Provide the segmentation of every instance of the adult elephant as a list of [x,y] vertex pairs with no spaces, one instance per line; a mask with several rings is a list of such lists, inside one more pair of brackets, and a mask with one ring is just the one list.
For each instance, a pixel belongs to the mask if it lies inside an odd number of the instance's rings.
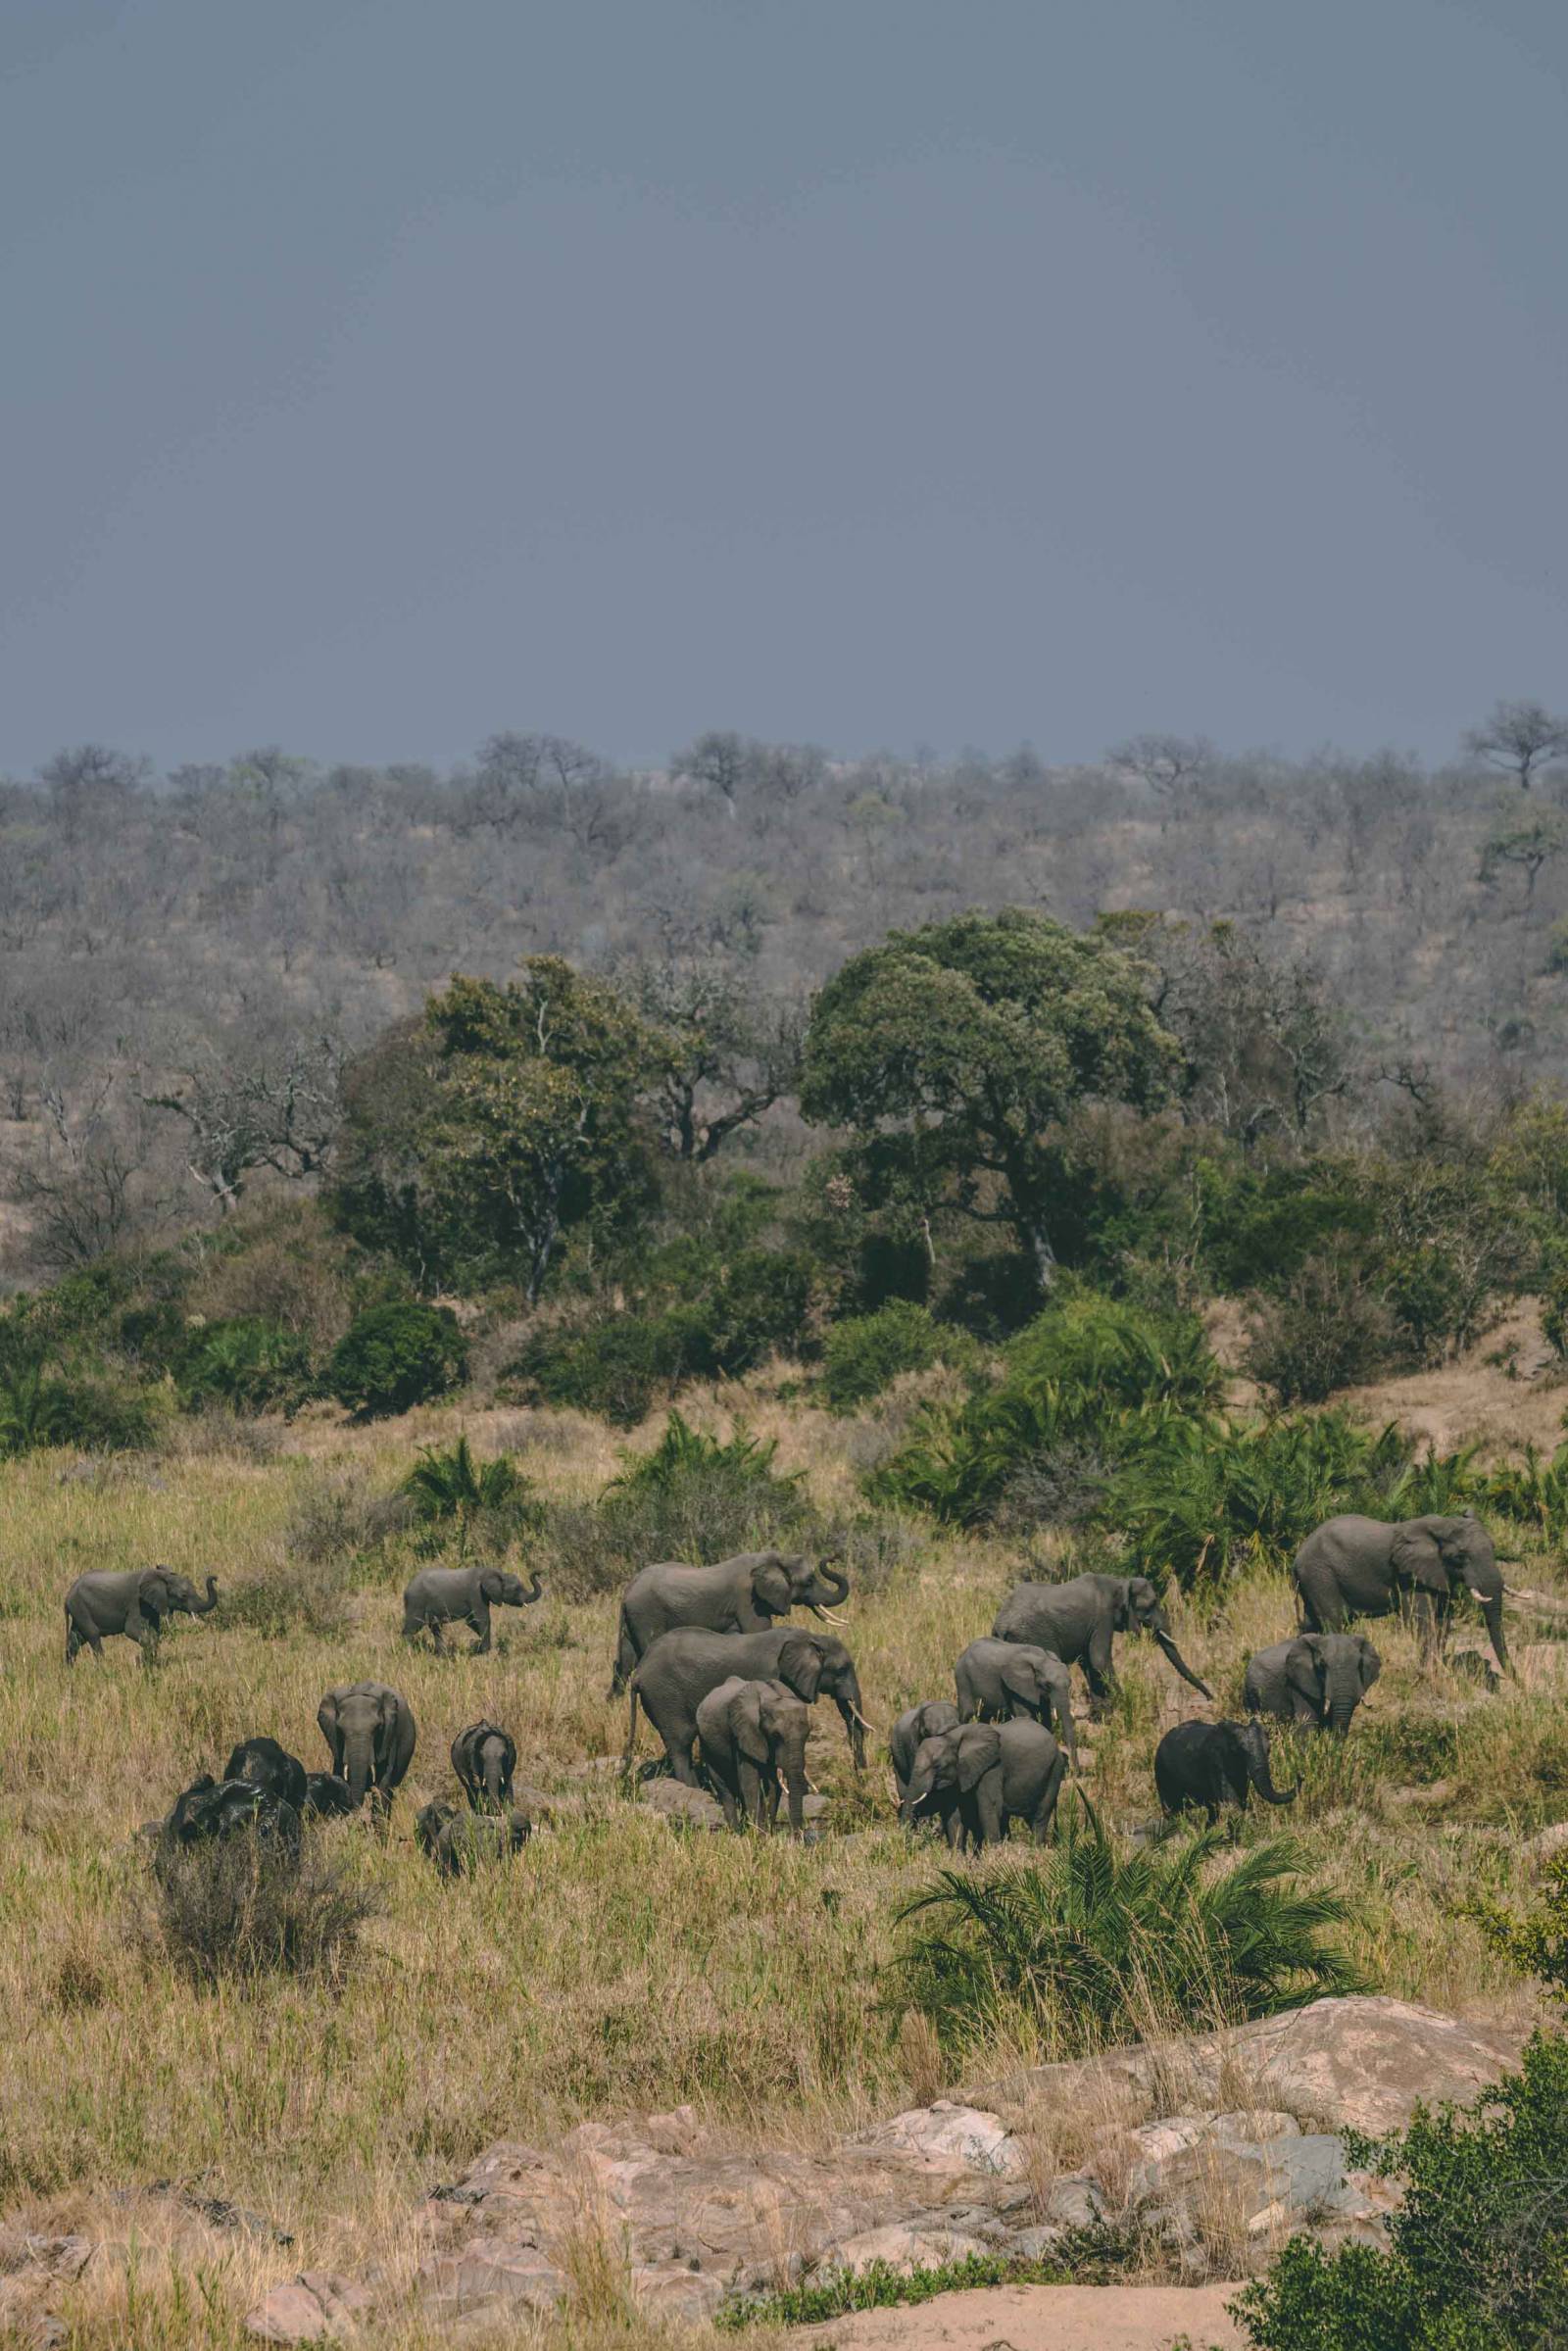
[[1352,1514],[1334,1517],[1315,1530],[1300,1546],[1292,1569],[1308,1632],[1340,1632],[1353,1619],[1408,1612],[1428,1648],[1442,1646],[1455,1596],[1466,1591],[1478,1605],[1500,1670],[1509,1670],[1501,1614],[1504,1585],[1491,1537],[1471,1510],[1455,1516],[1432,1515],[1392,1523]]
[[1307,1633],[1253,1652],[1244,1679],[1244,1699],[1249,1713],[1346,1734],[1356,1709],[1381,1671],[1382,1659],[1370,1641],[1359,1635]]
[[179,1795],[162,1827],[160,1851],[167,1854],[252,1833],[293,1857],[299,1850],[301,1825],[299,1811],[270,1788],[248,1780],[228,1779],[219,1782],[204,1774]]
[[958,1848],[965,1840],[976,1846],[1004,1841],[1012,1819],[1025,1820],[1037,1843],[1044,1843],[1051,1829],[1065,1769],[1065,1756],[1049,1731],[1029,1720],[1012,1720],[996,1725],[965,1723],[922,1742],[917,1752],[909,1791],[910,1811],[916,1818],[929,1809],[940,1814],[950,1845]]
[[1070,1702],[1070,1678],[1067,1668],[1054,1653],[1032,1644],[993,1638],[974,1641],[959,1656],[954,1668],[960,1720],[990,1722],[1025,1717],[1051,1727],[1053,1718],[1075,1774],[1080,1768]]
[[271,1791],[299,1814],[305,1813],[308,1791],[305,1766],[270,1737],[257,1736],[238,1742],[231,1752],[224,1770],[224,1780],[246,1782]]
[[732,1676],[708,1694],[698,1707],[696,1719],[701,1761],[717,1789],[728,1827],[741,1831],[749,1820],[765,1833],[776,1826],[781,1777],[787,1790],[790,1828],[795,1837],[804,1834],[804,1801],[807,1788],[805,1754],[808,1729],[808,1706],[779,1681],[741,1680]]
[[741,1554],[707,1567],[663,1561],[643,1568],[626,1589],[621,1604],[616,1654],[610,1696],[619,1695],[653,1641],[666,1632],[686,1627],[715,1632],[746,1634],[772,1629],[773,1621],[797,1607],[808,1607],[821,1617],[842,1604],[850,1592],[849,1579],[827,1560],[770,1550]]
[[890,1733],[889,1746],[901,1820],[910,1826],[909,1789],[916,1752],[924,1740],[957,1727],[959,1717],[956,1704],[945,1700],[926,1700],[906,1709],[897,1718]]
[[1211,1700],[1213,1693],[1180,1655],[1155,1587],[1146,1578],[1091,1573],[1058,1584],[1025,1583],[1018,1585],[1000,1609],[992,1631],[996,1639],[1047,1648],[1066,1665],[1080,1664],[1090,1689],[1092,1713],[1098,1715],[1116,1692],[1112,1647],[1117,1633],[1150,1634],[1186,1683]]
[[218,1600],[217,1578],[208,1574],[204,1598],[188,1579],[162,1565],[139,1571],[90,1570],[72,1584],[64,1601],[67,1621],[66,1662],[71,1665],[84,1644],[101,1660],[103,1637],[122,1635],[138,1642],[144,1665],[154,1661],[164,1621],[176,1611],[201,1616],[212,1612]]
[[486,1719],[466,1726],[456,1738],[451,1748],[451,1763],[472,1810],[502,1812],[510,1802],[516,1762],[516,1746],[510,1734]]
[[1161,1806],[1168,1816],[1190,1807],[1201,1807],[1212,1825],[1222,1804],[1230,1800],[1244,1807],[1252,1788],[1270,1805],[1287,1805],[1295,1801],[1297,1790],[1279,1791],[1272,1783],[1267,1733],[1255,1718],[1247,1723],[1187,1721],[1168,1732],[1155,1749],[1154,1776]]
[[491,1608],[498,1605],[525,1606],[538,1602],[543,1589],[536,1571],[529,1591],[514,1573],[481,1563],[467,1568],[426,1568],[415,1576],[404,1592],[402,1639],[411,1641],[429,1628],[437,1653],[443,1653],[442,1626],[451,1622],[466,1622],[478,1638],[469,1655],[488,1654],[492,1637]]
[[633,1758],[639,1703],[662,1740],[673,1776],[688,1786],[699,1785],[693,1758],[698,1707],[709,1693],[728,1679],[778,1681],[808,1705],[820,1695],[831,1696],[845,1723],[856,1770],[863,1769],[865,1719],[861,1710],[859,1685],[851,1653],[835,1637],[789,1628],[737,1636],[681,1627],[656,1640],[631,1676],[628,1736],[622,1769],[629,1772]]
[[347,1781],[354,1808],[359,1809],[372,1788],[381,1801],[387,1801],[406,1775],[415,1751],[416,1733],[415,1719],[406,1699],[387,1686],[368,1681],[333,1689],[324,1695],[318,1712],[318,1722],[330,1752],[332,1774]]

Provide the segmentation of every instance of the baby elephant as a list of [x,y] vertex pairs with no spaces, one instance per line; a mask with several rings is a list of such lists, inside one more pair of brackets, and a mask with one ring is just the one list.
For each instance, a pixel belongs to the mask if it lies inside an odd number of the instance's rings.
[[941,1818],[948,1843],[956,1849],[1004,1841],[1012,1819],[1026,1821],[1037,1843],[1044,1843],[1051,1830],[1065,1769],[1065,1757],[1052,1734],[1034,1721],[1016,1720],[996,1725],[964,1724],[923,1741],[916,1755],[909,1790],[910,1812],[916,1817],[931,1811]]
[[231,1752],[223,1773],[226,1781],[243,1781],[267,1789],[291,1806],[295,1812],[304,1815],[308,1798],[307,1775],[304,1766],[274,1739],[262,1735],[238,1742]]
[[1175,1727],[1159,1741],[1153,1761],[1156,1787],[1163,1811],[1170,1816],[1190,1807],[1203,1809],[1210,1824],[1215,1823],[1220,1806],[1228,1800],[1245,1807],[1251,1788],[1269,1804],[1284,1805],[1294,1802],[1298,1790],[1278,1791],[1270,1775],[1268,1734],[1256,1719],[1245,1723],[1189,1721]]
[[1244,1684],[1245,1704],[1251,1714],[1346,1734],[1355,1710],[1381,1671],[1381,1656],[1367,1638],[1340,1633],[1308,1633],[1254,1652],[1249,1663]]
[[297,1854],[300,1841],[300,1816],[296,1809],[268,1788],[244,1780],[214,1781],[211,1775],[203,1775],[180,1794],[163,1826],[161,1844],[164,1851],[187,1849],[250,1833],[289,1854]]
[[962,1720],[998,1721],[1025,1717],[1051,1727],[1053,1717],[1075,1773],[1080,1769],[1070,1703],[1069,1670],[1055,1654],[1038,1645],[992,1638],[972,1641],[955,1663],[955,1676],[959,1715]]
[[890,1753],[901,1821],[912,1827],[909,1792],[916,1753],[925,1739],[958,1727],[958,1709],[949,1700],[926,1700],[904,1711],[895,1721],[890,1734]]
[[426,1568],[413,1578],[404,1593],[403,1639],[413,1641],[426,1627],[431,1631],[437,1654],[443,1651],[442,1626],[448,1622],[466,1621],[477,1637],[471,1655],[488,1654],[492,1636],[491,1609],[494,1605],[527,1606],[540,1600],[543,1586],[535,1572],[530,1592],[514,1573],[482,1564],[466,1568]]
[[514,1808],[501,1815],[463,1813],[435,1799],[420,1809],[416,1821],[416,1840],[434,1863],[440,1874],[451,1879],[471,1872],[481,1864],[509,1858],[521,1849],[532,1833],[528,1816]]
[[217,1578],[208,1575],[204,1598],[188,1579],[164,1565],[140,1571],[88,1570],[72,1584],[64,1601],[67,1620],[66,1662],[72,1664],[82,1645],[89,1645],[95,1657],[102,1659],[104,1636],[123,1635],[138,1643],[144,1666],[155,1662],[163,1623],[172,1614],[209,1615],[218,1603]]
[[353,1793],[346,1780],[332,1773],[311,1772],[306,1775],[306,1790],[303,1817],[307,1822],[346,1816],[355,1809]]
[[489,1721],[483,1719],[465,1728],[453,1742],[451,1753],[453,1767],[473,1811],[499,1813],[509,1805],[516,1762],[516,1747],[510,1735]]
[[731,1676],[700,1702],[696,1716],[700,1756],[717,1789],[728,1827],[740,1831],[750,1819],[760,1830],[771,1831],[777,1822],[781,1774],[787,1788],[791,1833],[804,1833],[805,1754],[810,1708],[780,1682]]

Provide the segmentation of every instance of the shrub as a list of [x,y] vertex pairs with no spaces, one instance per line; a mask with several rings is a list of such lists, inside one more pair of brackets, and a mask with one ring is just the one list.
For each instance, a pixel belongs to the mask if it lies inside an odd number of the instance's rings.
[[208,1845],[159,1854],[155,1872],[157,1929],[167,1955],[178,1971],[205,1987],[226,1978],[253,1979],[267,1974],[318,1975],[337,1982],[345,1977],[363,1925],[379,1909],[377,1898],[351,1881],[344,1860],[309,1839],[300,1853],[244,1833]]
[[538,1522],[529,1482],[504,1454],[478,1464],[464,1435],[450,1450],[422,1447],[418,1461],[406,1477],[401,1490],[412,1505],[415,1517],[434,1532],[457,1527],[459,1559],[466,1555],[470,1542],[476,1539],[481,1548],[501,1549],[527,1525]]
[[949,1870],[900,1913],[901,1919],[936,1918],[909,1941],[899,1960],[897,1999],[913,2003],[948,2043],[978,2042],[1024,2023],[1062,2054],[1081,2053],[1161,2030],[1191,2031],[1195,2016],[1225,2024],[1269,2015],[1321,1995],[1358,1989],[1356,1971],[1325,1935],[1349,1915],[1340,1898],[1300,1885],[1303,1851],[1291,1838],[1270,1838],[1219,1869],[1226,1832],[1206,1828],[1183,1843],[1121,1852],[1085,1799],[1080,1811],[1064,1821],[1055,1847],[1029,1861],[975,1875]]
[[567,1600],[617,1588],[649,1559],[710,1560],[802,1538],[811,1514],[797,1476],[782,1476],[773,1469],[775,1446],[737,1429],[725,1445],[692,1428],[673,1410],[658,1447],[631,1460],[594,1505],[556,1505],[545,1514],[552,1590]]
[[1282,1404],[1322,1402],[1335,1391],[1375,1377],[1396,1351],[1397,1337],[1394,1315],[1353,1265],[1332,1255],[1308,1257],[1282,1291],[1257,1302],[1246,1361],[1250,1375],[1273,1392]]
[[245,1628],[268,1640],[284,1640],[298,1633],[320,1639],[331,1639],[344,1633],[348,1620],[349,1580],[347,1559],[314,1563],[301,1558],[286,1558],[226,1590],[223,1594],[223,1622]]
[[972,1361],[975,1349],[966,1335],[939,1324],[925,1306],[897,1299],[871,1314],[843,1321],[830,1328],[823,1345],[822,1391],[832,1411],[844,1413],[881,1394],[901,1374],[928,1369],[937,1363]]
[[1486,1506],[1514,1520],[1544,1543],[1555,1548],[1568,1537],[1568,1444],[1559,1445],[1548,1459],[1544,1457],[1533,1444],[1527,1444],[1522,1461],[1502,1463],[1473,1481],[1471,1490]]
[[682,1315],[605,1314],[574,1326],[559,1326],[532,1336],[511,1368],[510,1378],[519,1383],[524,1393],[552,1405],[595,1413],[620,1427],[637,1427],[661,1399],[666,1399],[696,1367],[699,1342]]
[[1522,1974],[1537,1980],[1556,2005],[1568,2007],[1568,1853],[1559,1853],[1548,1862],[1536,1907],[1522,1916],[1481,1896],[1468,1907],[1490,1947]]
[[155,1444],[162,1415],[156,1391],[104,1376],[51,1374],[35,1362],[0,1373],[0,1454],[21,1454],[39,1447],[73,1445],[86,1452],[146,1450]]
[[285,1555],[316,1565],[366,1557],[409,1526],[413,1511],[406,1496],[381,1492],[368,1471],[357,1465],[324,1468],[312,1464],[302,1474],[283,1532]]
[[448,1310],[411,1302],[377,1305],[360,1314],[331,1353],[326,1375],[327,1391],[360,1418],[403,1411],[446,1393],[464,1378],[466,1364],[466,1348],[454,1318]]
[[1408,2131],[1375,2150],[1357,2145],[1352,2152],[1403,2185],[1403,2204],[1388,2219],[1389,2249],[1353,2245],[1331,2254],[1306,2235],[1291,2239],[1270,2274],[1247,2286],[1233,2307],[1260,2351],[1537,2351],[1568,2339],[1568,2038],[1541,2033],[1528,2046],[1520,2068],[1464,2109],[1418,2110]]
[[299,1334],[260,1317],[240,1317],[207,1326],[189,1349],[180,1374],[182,1400],[194,1408],[217,1399],[239,1412],[257,1413],[276,1408],[291,1416],[312,1391],[313,1379],[309,1348]]

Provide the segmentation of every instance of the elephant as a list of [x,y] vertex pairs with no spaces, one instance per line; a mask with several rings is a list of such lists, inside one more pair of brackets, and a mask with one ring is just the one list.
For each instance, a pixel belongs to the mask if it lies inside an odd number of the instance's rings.
[[675,1778],[687,1785],[698,1785],[692,1752],[697,1734],[697,1708],[710,1691],[732,1676],[744,1680],[776,1680],[808,1705],[820,1694],[831,1695],[845,1723],[856,1770],[863,1770],[865,1719],[861,1711],[859,1685],[851,1653],[836,1637],[788,1628],[737,1636],[685,1627],[662,1634],[655,1641],[631,1676],[628,1735],[622,1769],[631,1771],[639,1701],[662,1740]]
[[416,1824],[416,1839],[442,1875],[451,1879],[473,1871],[480,1863],[510,1858],[523,1847],[531,1834],[531,1822],[524,1813],[513,1808],[500,1815],[462,1812],[436,1800],[422,1807]]
[[381,1803],[386,1803],[407,1773],[415,1751],[417,1728],[408,1702],[387,1686],[368,1681],[333,1689],[323,1696],[317,1718],[330,1753],[332,1774],[347,1780],[354,1808],[358,1810],[372,1788]]
[[234,1745],[224,1770],[224,1781],[243,1781],[267,1788],[303,1816],[307,1801],[307,1776],[304,1766],[269,1736],[251,1737]]
[[912,1826],[908,1795],[916,1752],[923,1741],[956,1727],[959,1719],[956,1706],[947,1700],[925,1700],[904,1711],[895,1721],[890,1734],[889,1745],[901,1821]]
[[543,1591],[537,1572],[533,1572],[531,1592],[514,1573],[479,1563],[468,1568],[426,1568],[413,1578],[403,1594],[404,1616],[402,1639],[412,1641],[426,1627],[431,1631],[436,1653],[443,1653],[442,1625],[450,1621],[466,1621],[478,1638],[469,1654],[480,1655],[490,1652],[492,1628],[490,1611],[493,1605],[526,1606],[538,1602]]
[[1148,1579],[1096,1573],[1054,1585],[1026,1582],[1017,1586],[1001,1607],[992,1630],[995,1638],[1048,1649],[1066,1665],[1080,1664],[1091,1691],[1091,1714],[1098,1716],[1116,1691],[1111,1643],[1116,1633],[1150,1633],[1183,1680],[1212,1701],[1212,1691],[1186,1664],[1171,1635],[1155,1587]]
[[771,1831],[776,1824],[781,1772],[787,1788],[790,1829],[796,1837],[804,1833],[805,1752],[809,1725],[808,1704],[777,1680],[744,1680],[733,1675],[709,1693],[697,1707],[696,1720],[701,1760],[717,1789],[728,1827],[742,1831],[750,1818],[760,1830]]
[[973,1641],[955,1663],[955,1675],[960,1720],[999,1721],[1025,1715],[1051,1728],[1052,1714],[1075,1775],[1080,1767],[1070,1702],[1070,1678],[1066,1666],[1052,1651],[1026,1643],[993,1638]]
[[451,1749],[452,1765],[473,1811],[502,1812],[510,1803],[517,1752],[510,1735],[486,1719],[467,1726],[456,1737]]
[[352,1792],[346,1781],[332,1773],[311,1772],[306,1775],[306,1792],[303,1816],[307,1822],[347,1815],[355,1809]]
[[1465,1649],[1454,1654],[1449,1661],[1449,1668],[1455,1675],[1478,1683],[1490,1692],[1495,1692],[1500,1687],[1500,1678],[1491,1663],[1479,1649]]
[[1383,1661],[1371,1641],[1360,1636],[1311,1633],[1254,1651],[1245,1672],[1244,1698],[1249,1713],[1347,1734],[1355,1710],[1381,1671]]
[[64,1600],[67,1619],[66,1663],[72,1664],[82,1645],[89,1645],[97,1658],[103,1658],[103,1636],[123,1635],[139,1643],[144,1666],[155,1660],[164,1618],[174,1612],[209,1615],[218,1603],[217,1578],[207,1575],[205,1599],[188,1579],[164,1565],[141,1571],[91,1570],[75,1579]]
[[1251,1788],[1270,1805],[1288,1805],[1296,1800],[1297,1789],[1281,1791],[1274,1788],[1270,1774],[1268,1734],[1255,1717],[1246,1723],[1190,1720],[1173,1728],[1159,1742],[1154,1755],[1154,1780],[1164,1813],[1171,1816],[1188,1807],[1201,1807],[1212,1825],[1223,1802],[1230,1800],[1245,1807]]
[[270,1788],[248,1780],[228,1779],[219,1783],[205,1773],[180,1794],[162,1827],[161,1850],[166,1853],[184,1850],[251,1832],[290,1855],[298,1854],[301,1827],[299,1811]]
[[1307,1631],[1339,1632],[1354,1617],[1382,1617],[1405,1608],[1429,1651],[1442,1647],[1454,1595],[1465,1589],[1479,1606],[1499,1669],[1509,1671],[1502,1620],[1504,1584],[1490,1536],[1471,1510],[1455,1516],[1431,1515],[1391,1524],[1351,1513],[1330,1519],[1309,1535],[1297,1553],[1293,1572]]
[[956,1849],[1004,1841],[1012,1818],[1026,1820],[1037,1843],[1043,1843],[1050,1833],[1066,1765],[1064,1754],[1050,1732],[1037,1722],[1021,1719],[995,1724],[964,1723],[924,1740],[916,1752],[908,1793],[911,1817],[933,1810],[941,1817],[949,1844]]
[[622,1599],[611,1697],[619,1695],[653,1641],[667,1631],[683,1627],[743,1634],[771,1630],[773,1619],[803,1605],[825,1618],[849,1596],[849,1579],[825,1559],[815,1564],[808,1556],[770,1551],[743,1553],[708,1567],[664,1561],[644,1567],[628,1586]]

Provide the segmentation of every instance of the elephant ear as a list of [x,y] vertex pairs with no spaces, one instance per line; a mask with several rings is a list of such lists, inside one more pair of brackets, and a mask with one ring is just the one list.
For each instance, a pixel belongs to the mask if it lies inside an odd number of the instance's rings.
[[397,1730],[401,1702],[391,1690],[384,1690],[379,1702],[378,1719],[373,1744],[378,1767],[391,1760]]
[[792,1604],[793,1595],[788,1575],[778,1554],[768,1554],[752,1572],[752,1587],[760,1611],[771,1615],[787,1614]]
[[819,1644],[807,1634],[793,1634],[780,1646],[777,1665],[778,1677],[797,1694],[808,1703],[815,1701],[823,1666],[823,1653]]
[[1022,1644],[1006,1644],[1015,1652],[1004,1662],[1000,1676],[1004,1689],[1011,1695],[1031,1704],[1040,1703],[1045,1680],[1029,1648]]
[[485,1601],[494,1604],[500,1603],[505,1597],[505,1576],[502,1570],[490,1569],[481,1576],[478,1588],[480,1594]]
[[144,1607],[151,1606],[154,1611],[168,1603],[171,1592],[169,1571],[161,1566],[155,1566],[142,1572],[137,1579],[137,1601]]
[[1382,1659],[1374,1644],[1364,1637],[1357,1637],[1358,1668],[1360,1683],[1363,1692],[1370,1689],[1382,1671]]
[[1001,1758],[1000,1742],[996,1731],[986,1726],[970,1725],[959,1736],[957,1760],[957,1784],[961,1793],[972,1794],[986,1772],[997,1767]]
[[1397,1528],[1390,1543],[1390,1564],[1396,1580],[1434,1592],[1447,1592],[1448,1577],[1438,1543],[1420,1522],[1410,1522]]
[[1114,1579],[1115,1588],[1112,1614],[1112,1631],[1124,1634],[1131,1629],[1133,1620],[1132,1601],[1132,1583],[1129,1578]]
[[1288,1686],[1309,1699],[1314,1706],[1321,1707],[1324,1699],[1325,1665],[1319,1636],[1305,1635],[1291,1642],[1285,1661],[1285,1676]]
[[728,1715],[731,1734],[739,1750],[756,1764],[766,1765],[770,1747],[762,1723],[762,1687],[754,1683],[743,1687],[730,1701]]

